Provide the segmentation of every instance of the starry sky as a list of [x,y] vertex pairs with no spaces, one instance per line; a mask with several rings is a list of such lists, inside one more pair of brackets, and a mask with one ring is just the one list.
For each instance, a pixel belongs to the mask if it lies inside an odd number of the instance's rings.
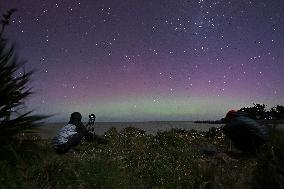
[[[34,113],[53,114],[51,121],[65,121],[73,111],[80,111],[86,120],[89,113],[96,113],[98,121],[147,121],[170,120],[202,120],[222,118],[229,109],[236,109],[256,103],[263,103],[271,107],[278,104],[284,104],[284,50],[284,0],[157,0],[20,0],[0,0],[0,8],[1,14],[11,8],[19,9],[12,17],[10,25],[5,32],[5,37],[16,44],[18,55],[27,62],[26,69],[37,69],[31,83],[35,93],[26,103],[26,107],[34,109]],[[22,74],[20,69],[18,75]]]

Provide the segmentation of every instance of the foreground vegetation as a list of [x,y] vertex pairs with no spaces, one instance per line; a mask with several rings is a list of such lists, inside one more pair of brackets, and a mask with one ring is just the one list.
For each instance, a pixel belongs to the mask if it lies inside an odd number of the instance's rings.
[[173,130],[152,135],[147,135],[143,130],[132,128],[126,128],[119,132],[112,128],[104,135],[109,142],[105,144],[84,141],[71,152],[61,155],[55,153],[50,142],[46,140],[28,141],[23,141],[12,144],[5,150],[1,149],[5,154],[0,161],[0,188],[7,188],[207,188],[265,188],[265,185],[277,187],[283,178],[280,173],[284,155],[284,134],[279,131],[273,133],[271,142],[268,146],[274,145],[273,153],[268,147],[258,154],[252,155],[244,155],[236,151],[226,152],[226,145],[224,137],[218,130],[212,129],[208,132]]

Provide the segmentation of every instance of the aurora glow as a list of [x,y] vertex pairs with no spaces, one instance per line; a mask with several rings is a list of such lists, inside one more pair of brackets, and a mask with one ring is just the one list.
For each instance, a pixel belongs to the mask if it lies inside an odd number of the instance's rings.
[[0,9],[2,13],[11,8],[19,8],[5,34],[11,40],[17,42],[19,55],[27,61],[27,69],[37,68],[38,72],[34,76],[33,84],[36,93],[26,105],[36,109],[35,113],[54,114],[52,121],[66,120],[71,112],[79,111],[86,117],[91,112],[97,114],[97,121],[133,121],[218,119],[224,116],[228,109],[235,109],[250,105],[254,102],[267,104],[271,107],[277,104],[284,104],[284,87],[282,83],[284,78],[284,20],[284,0],[269,1],[265,0],[237,0],[231,1],[223,0],[185,1],[157,0],[153,1],[137,0],[83,0],[27,0],[23,1],[11,0],[1,0]]

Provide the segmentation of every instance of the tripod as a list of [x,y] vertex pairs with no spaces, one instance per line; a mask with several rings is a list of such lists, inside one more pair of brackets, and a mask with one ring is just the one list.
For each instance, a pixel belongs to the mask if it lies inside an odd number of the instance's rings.
[[96,137],[95,134],[95,122],[96,116],[94,114],[90,114],[89,117],[89,121],[86,126],[87,132],[86,137],[85,135],[86,140],[90,141],[94,141]]

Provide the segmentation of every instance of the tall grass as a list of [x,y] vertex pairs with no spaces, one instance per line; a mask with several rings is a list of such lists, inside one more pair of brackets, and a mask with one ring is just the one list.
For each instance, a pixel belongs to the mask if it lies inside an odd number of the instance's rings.
[[[148,135],[143,130],[132,128],[126,128],[120,132],[113,128],[104,133],[108,143],[106,144],[91,143],[84,141],[74,149],[75,153],[68,153],[63,155],[59,155],[55,153],[49,140],[40,140],[36,142],[36,146],[30,156],[20,156],[12,161],[0,160],[0,187],[5,188],[102,188],[195,188],[199,189],[216,188],[258,188],[256,180],[262,177],[260,158],[257,156],[228,155],[224,153],[226,144],[223,135],[218,131],[203,132],[179,130],[173,130],[166,132],[160,132],[155,135]],[[282,158],[283,152],[283,133],[274,135],[272,141],[276,144],[274,148],[276,153]],[[202,148],[208,144],[213,145],[219,153],[211,155],[202,154]],[[24,147],[27,144],[22,144],[16,148]]]

